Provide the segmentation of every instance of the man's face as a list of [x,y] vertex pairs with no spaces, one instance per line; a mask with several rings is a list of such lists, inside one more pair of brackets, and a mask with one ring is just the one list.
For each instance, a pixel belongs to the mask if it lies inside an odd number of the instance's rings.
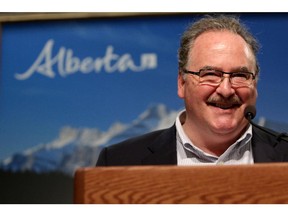
[[[229,78],[225,78],[218,86],[214,86],[203,84],[199,84],[197,75],[187,74],[185,80],[179,74],[178,81],[178,93],[179,97],[184,99],[187,113],[185,123],[192,129],[204,131],[208,135],[211,133],[225,135],[230,134],[239,135],[248,123],[244,116],[244,110],[247,105],[255,105],[257,96],[256,81],[254,80],[252,86],[238,87],[236,88],[231,85]],[[249,71],[255,73],[255,60],[252,52],[242,37],[227,31],[212,31],[203,33],[196,39],[194,44],[189,53],[188,62],[186,69],[192,71],[198,71],[205,67],[209,67],[226,72],[238,72],[241,68],[245,68]]]

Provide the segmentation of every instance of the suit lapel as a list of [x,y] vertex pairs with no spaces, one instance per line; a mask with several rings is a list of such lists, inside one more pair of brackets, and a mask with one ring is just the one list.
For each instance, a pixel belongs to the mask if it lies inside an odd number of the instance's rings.
[[255,127],[253,127],[252,147],[253,154],[254,160],[255,163],[268,162],[272,162],[281,161],[281,158],[278,158],[278,155],[275,150],[275,146],[277,145],[276,140],[274,137],[272,137],[266,133],[259,129]]
[[148,148],[151,153],[151,154],[142,160],[142,164],[145,165],[152,165],[150,164],[157,165],[176,165],[177,163],[176,141],[176,127],[174,124],[172,127],[167,129],[163,131],[161,135],[156,139],[152,141]]

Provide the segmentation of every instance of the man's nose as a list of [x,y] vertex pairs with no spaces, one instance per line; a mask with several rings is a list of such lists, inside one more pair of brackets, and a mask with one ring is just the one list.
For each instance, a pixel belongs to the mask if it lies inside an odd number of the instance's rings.
[[232,86],[231,82],[230,81],[229,75],[224,75],[222,81],[219,85],[216,90],[216,92],[226,98],[228,98],[232,95],[235,94],[235,90]]

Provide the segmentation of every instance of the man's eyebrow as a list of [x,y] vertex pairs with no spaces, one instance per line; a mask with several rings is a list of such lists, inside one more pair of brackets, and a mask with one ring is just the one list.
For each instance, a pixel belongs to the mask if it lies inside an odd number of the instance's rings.
[[223,71],[220,67],[212,66],[211,66],[208,65],[203,67],[199,70],[216,70],[226,72],[250,72],[248,68],[245,66],[236,67],[229,71]]
[[241,67],[237,69],[237,71],[242,72],[250,72],[247,67]]
[[212,66],[207,65],[203,67],[199,70],[221,70],[219,68]]

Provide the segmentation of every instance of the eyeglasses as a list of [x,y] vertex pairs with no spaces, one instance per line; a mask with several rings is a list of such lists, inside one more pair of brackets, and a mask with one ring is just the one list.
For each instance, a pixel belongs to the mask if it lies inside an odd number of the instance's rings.
[[213,69],[209,69],[203,68],[205,69],[200,69],[199,72],[195,72],[184,69],[183,68],[183,73],[197,75],[199,78],[199,83],[214,86],[218,86],[222,82],[224,78],[224,74],[228,74],[231,85],[235,87],[246,87],[252,85],[253,80],[255,80],[256,76],[251,72],[224,72],[219,70]]

